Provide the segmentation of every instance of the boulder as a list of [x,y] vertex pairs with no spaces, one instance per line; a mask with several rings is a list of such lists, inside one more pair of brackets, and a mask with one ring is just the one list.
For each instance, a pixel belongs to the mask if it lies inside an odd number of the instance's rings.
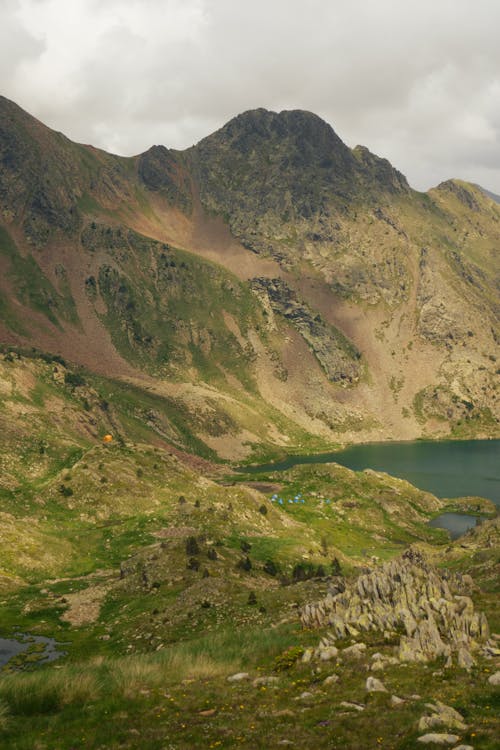
[[362,643],[357,643],[353,645],[342,650],[341,655],[344,657],[357,659],[361,658],[364,654],[366,650],[366,644]]
[[455,744],[459,739],[458,735],[435,733],[429,733],[418,738],[417,737],[417,741],[424,744],[433,744],[442,746]]
[[342,701],[340,704],[341,707],[354,710],[360,712],[364,710],[364,706],[362,706],[356,703],[346,701]]
[[334,646],[328,646],[326,647],[321,647],[317,650],[317,654],[318,658],[322,661],[328,661],[335,658],[338,654],[338,649]]
[[464,721],[464,717],[457,711],[451,707],[439,701],[435,701],[435,703],[426,704],[427,708],[434,712],[429,716],[422,716],[418,724],[419,731],[424,731],[438,727],[443,727],[460,731],[464,731],[468,728]]
[[244,672],[240,672],[227,677],[227,681],[232,683],[239,682],[249,679],[250,676],[249,673]]
[[339,676],[334,674],[330,675],[324,679],[323,684],[324,686],[328,686],[334,684],[339,681]]
[[387,690],[381,681],[371,676],[366,679],[366,690],[369,692],[387,692]]
[[392,695],[390,701],[391,706],[395,707],[404,704],[405,702],[404,700],[395,695]]

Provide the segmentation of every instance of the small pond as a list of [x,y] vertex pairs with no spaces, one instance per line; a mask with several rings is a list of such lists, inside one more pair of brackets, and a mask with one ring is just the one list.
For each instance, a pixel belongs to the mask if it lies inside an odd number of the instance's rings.
[[65,655],[65,651],[60,650],[61,644],[50,638],[43,636],[19,633],[15,633],[15,638],[0,638],[0,669],[7,665],[15,669],[25,668],[29,665],[40,664],[53,661]]
[[472,528],[474,528],[481,519],[477,517],[465,514],[450,512],[441,515],[429,521],[429,526],[445,529],[449,532],[451,539],[456,539],[464,534]]

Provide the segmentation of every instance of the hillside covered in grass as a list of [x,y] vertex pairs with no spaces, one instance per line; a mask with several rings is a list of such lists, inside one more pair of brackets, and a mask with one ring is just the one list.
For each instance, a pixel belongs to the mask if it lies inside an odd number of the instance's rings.
[[[308,658],[332,629],[304,628],[300,619],[305,607],[357,583],[356,579],[396,558],[411,546],[442,570],[459,597],[471,596],[478,611],[485,612],[492,632],[498,632],[498,523],[490,520],[451,545],[445,532],[426,525],[447,503],[400,480],[370,471],[356,473],[338,465],[298,466],[284,472],[230,475],[229,467],[181,451],[143,411],[143,390],[129,389],[126,400],[112,382],[69,367],[59,359],[10,349],[0,361],[2,467],[0,547],[1,636],[12,638],[27,633],[26,647],[0,672],[0,728],[2,748],[92,747],[164,748],[165,736],[172,747],[270,747],[289,740],[301,747],[359,747],[360,731],[371,746],[412,747],[427,703],[438,700],[458,711],[464,720],[460,738],[481,737],[480,747],[494,748],[494,686],[488,683],[498,657],[490,639],[490,655],[475,651],[473,668],[444,667],[444,662],[409,664],[393,658],[399,633],[355,631],[336,640],[334,650]],[[452,507],[492,515],[495,509],[486,500],[456,500]],[[44,665],[45,650],[36,637],[54,638],[64,656]],[[156,402],[167,423],[184,422],[168,401]],[[367,692],[366,679],[381,678],[389,693]],[[341,653],[358,642],[366,649],[358,656]]]

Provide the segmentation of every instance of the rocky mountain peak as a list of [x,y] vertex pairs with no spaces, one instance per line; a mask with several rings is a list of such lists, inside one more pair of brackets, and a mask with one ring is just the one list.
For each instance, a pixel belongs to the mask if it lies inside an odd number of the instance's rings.
[[318,116],[310,112],[301,110],[282,111],[278,113],[262,109],[255,109],[242,113],[231,120],[219,130],[201,141],[195,148],[204,157],[220,148],[234,153],[236,158],[240,155],[253,160],[263,158],[269,163],[283,171],[310,168],[330,169],[349,173],[355,166],[350,150],[335,133],[332,127]]
[[386,189],[390,192],[409,191],[410,188],[405,176],[391,165],[387,159],[381,158],[374,154],[366,147],[359,145],[354,148],[352,152],[358,163],[361,172],[367,183],[378,184]]

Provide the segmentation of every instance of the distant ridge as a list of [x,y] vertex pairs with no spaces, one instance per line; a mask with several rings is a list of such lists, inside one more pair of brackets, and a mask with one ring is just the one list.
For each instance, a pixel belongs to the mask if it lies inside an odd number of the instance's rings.
[[498,195],[494,193],[479,185],[476,185],[482,192],[494,201],[499,204],[500,204],[500,195]]

